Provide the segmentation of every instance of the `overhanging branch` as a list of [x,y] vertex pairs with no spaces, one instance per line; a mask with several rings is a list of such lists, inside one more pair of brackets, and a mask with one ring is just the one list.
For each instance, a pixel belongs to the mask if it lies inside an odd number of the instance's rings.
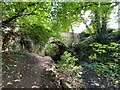
[[14,16],[11,16],[13,17],[6,19],[8,20],[2,21],[2,26],[4,27],[8,25],[9,23],[17,18],[28,15],[33,15],[33,12],[37,9],[35,8],[32,12],[24,14],[23,15],[24,10],[22,13],[23,14],[18,13]]

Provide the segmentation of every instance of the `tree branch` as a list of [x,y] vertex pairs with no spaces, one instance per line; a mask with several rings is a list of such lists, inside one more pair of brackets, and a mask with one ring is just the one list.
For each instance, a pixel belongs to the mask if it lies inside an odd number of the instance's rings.
[[23,13],[25,10],[26,9],[22,9],[22,13],[22,14],[18,12],[15,16],[11,16],[13,17],[6,19],[8,20],[2,21],[2,26],[4,27],[8,25],[9,23],[17,18],[28,15],[32,15],[32,13],[37,9],[35,8],[32,12],[24,14]]

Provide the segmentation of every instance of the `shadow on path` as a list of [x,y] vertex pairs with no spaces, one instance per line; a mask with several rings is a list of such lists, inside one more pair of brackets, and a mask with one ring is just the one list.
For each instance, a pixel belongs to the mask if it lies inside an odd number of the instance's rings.
[[3,57],[2,78],[2,87],[5,88],[59,88],[60,86],[58,81],[57,83],[57,81],[52,75],[52,71],[46,71],[46,69],[50,69],[52,61],[51,57],[47,56],[43,57],[39,56],[36,54],[29,54],[27,60],[22,60],[22,57],[21,60],[18,60],[14,59],[18,57],[13,57],[15,56],[9,53],[3,53],[2,59]]

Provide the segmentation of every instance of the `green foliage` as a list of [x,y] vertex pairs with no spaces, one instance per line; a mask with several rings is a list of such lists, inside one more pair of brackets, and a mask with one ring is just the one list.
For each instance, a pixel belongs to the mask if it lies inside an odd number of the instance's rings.
[[93,72],[97,73],[98,76],[103,76],[107,78],[108,80],[112,81],[113,86],[114,85],[119,82],[120,78],[120,68],[119,64],[113,63],[105,63],[107,64],[99,63],[95,63],[91,64],[83,64],[82,66],[85,71],[95,71]]
[[55,54],[59,52],[58,50],[58,46],[56,44],[52,44],[48,43],[47,45],[46,43],[45,50],[45,54],[51,56],[57,55]]
[[75,63],[78,59],[74,57],[73,57],[70,55],[72,54],[67,51],[65,51],[63,55],[62,54],[61,59],[58,64],[61,69],[64,70],[71,70],[75,65]]
[[[3,55],[3,60],[5,58],[9,61],[14,61],[12,60],[17,61],[29,61],[30,59],[30,55],[28,53],[19,51],[11,51],[8,53],[2,53]],[[7,55],[7,57],[4,56]],[[4,63],[4,60],[3,61]]]
[[[99,9],[101,13],[100,12],[101,17],[102,10],[109,10],[111,7],[109,3],[100,3],[96,2],[97,3],[85,2],[4,2],[3,4],[2,2],[3,11],[2,19],[3,17],[3,27],[9,27],[16,28],[14,27],[18,26],[19,30],[27,33],[33,40],[34,41],[38,44],[42,43],[45,44],[51,36],[59,36],[57,35],[64,31],[69,31],[71,25],[74,24],[82,22],[82,20],[81,18],[84,13],[84,12],[90,10],[94,15],[94,11]],[[98,5],[100,4],[101,4],[99,8]],[[106,4],[107,5],[102,5],[102,4]]]
[[91,46],[93,48],[93,52],[89,57],[89,59],[94,60],[98,60],[102,62],[107,62],[105,61],[110,62],[114,62],[118,63],[119,61],[119,56],[120,52],[119,54],[120,45],[114,42],[110,42],[109,44],[105,44],[95,43],[88,45]]
[[[90,27],[91,32],[90,34],[89,29],[85,32],[91,35],[95,34],[98,36],[97,39],[103,41],[104,41],[107,36],[105,36],[107,31],[106,32],[107,21],[111,12],[113,8],[111,4],[110,3],[100,2],[4,2],[2,3],[3,11],[3,16],[2,14],[3,22],[3,27],[9,27],[13,29],[18,26],[19,30],[23,32],[28,34],[29,36],[35,43],[40,44],[45,44],[51,36],[55,36],[58,37],[61,32],[65,31],[69,31],[71,25],[74,24],[83,22],[82,16],[87,10],[91,11],[91,16],[89,17],[93,20],[92,21],[90,25],[93,27]],[[102,63],[96,63],[83,65],[83,67],[75,66],[75,63],[78,59],[72,56],[69,52],[65,51],[63,55],[62,54],[61,59],[57,65],[63,73],[59,73],[60,76],[65,75],[67,76],[63,78],[69,77],[66,79],[70,79],[75,81],[73,76],[78,76],[81,74],[80,69],[82,70],[82,67],[85,69],[90,71],[91,70],[95,71],[98,75],[106,75],[111,77],[112,78],[113,76],[113,81],[119,79],[120,75],[120,66],[117,64],[115,64],[120,62],[120,57],[119,49],[120,51],[120,46],[117,42],[112,42],[108,44],[100,44],[103,42],[99,43],[95,43],[91,44],[87,47],[83,47],[86,45],[81,46],[80,53],[81,51],[80,56],[81,56],[85,59],[87,57],[92,60],[103,62],[108,62],[106,65]],[[55,54],[59,52],[58,50],[58,46],[57,45],[48,43],[45,48],[45,51],[46,55],[52,56],[57,55]],[[25,52],[17,52],[10,58],[7,59],[14,60],[13,57],[16,57],[15,61],[20,60],[27,60],[32,61],[29,57],[29,55],[24,53]],[[55,67],[52,67],[53,71],[54,71]],[[117,62],[115,63],[109,63],[110,62]],[[90,46],[91,48],[88,47]]]
[[3,10],[2,10],[4,14],[2,15],[3,19],[3,27],[9,27],[13,29],[17,27],[19,30],[20,31],[24,33],[27,33],[32,40],[33,42],[34,40],[35,44],[45,44],[48,40],[54,33],[51,29],[51,21],[49,17],[50,13],[50,2],[40,2],[42,3],[34,2],[6,2],[2,3]]
[[78,59],[70,55],[72,54],[67,51],[65,51],[63,55],[62,54],[61,59],[56,66],[58,70],[56,70],[57,72],[57,77],[61,79],[62,81],[63,79],[65,83],[71,86],[71,88],[75,88],[80,86],[83,85],[83,81],[79,79],[81,76],[83,69],[81,66],[75,66],[75,63]]
[[94,63],[92,64],[85,64],[81,65],[85,68],[83,69],[89,70],[89,69],[94,71],[99,74],[102,75],[102,74],[113,75],[117,77],[119,77],[120,75],[120,68],[119,64],[111,63],[105,63],[107,64],[99,63]]

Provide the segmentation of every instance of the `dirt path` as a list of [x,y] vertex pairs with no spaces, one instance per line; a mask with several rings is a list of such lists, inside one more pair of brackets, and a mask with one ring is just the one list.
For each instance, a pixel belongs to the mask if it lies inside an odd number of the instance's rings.
[[[2,56],[3,60],[2,73],[2,87],[5,88],[52,88],[52,90],[56,89],[57,88],[61,88],[60,83],[61,82],[57,79],[55,77],[54,73],[50,70],[52,61],[51,57],[47,56],[45,56],[43,57],[36,54],[27,54],[27,55],[20,53],[3,53]],[[79,86],[77,87],[87,88],[84,90],[94,90],[96,88],[108,88],[113,85],[108,85],[110,84],[105,77],[98,77],[94,72],[88,71],[90,72],[82,72],[82,73],[79,79],[83,81],[84,82],[80,83],[79,81],[78,84]],[[73,79],[70,84],[73,83],[73,84],[77,84],[77,82],[73,82],[76,81]],[[69,79],[71,78],[66,76],[66,77],[64,78]],[[82,83],[85,84],[82,87]],[[117,86],[120,87],[120,85]],[[115,89],[117,90],[116,87]]]
[[3,67],[2,70],[3,68],[2,79],[3,79],[2,82],[3,88],[60,88],[60,86],[56,79],[52,76],[53,72],[51,71],[47,71],[45,70],[49,70],[51,66],[52,61],[51,57],[47,56],[44,57],[40,56],[36,55],[38,54],[29,54],[30,57],[28,61],[24,60],[18,61],[14,60],[13,56],[8,54],[3,54],[3,59],[4,57],[3,61],[4,61]]

